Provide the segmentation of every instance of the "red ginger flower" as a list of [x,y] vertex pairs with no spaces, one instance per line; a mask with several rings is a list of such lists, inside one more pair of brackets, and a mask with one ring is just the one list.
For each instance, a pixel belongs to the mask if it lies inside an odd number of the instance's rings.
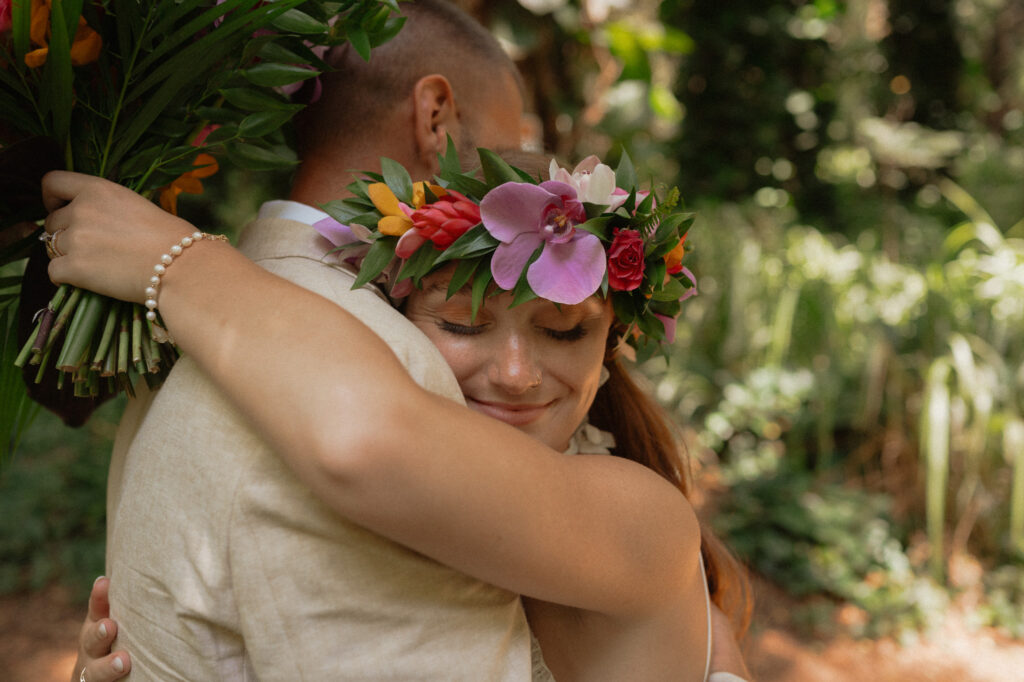
[[422,235],[433,242],[438,249],[446,248],[469,229],[481,222],[479,206],[457,192],[449,190],[445,196],[412,212],[410,216],[413,222],[413,227]]
[[625,229],[615,229],[613,240],[608,250],[608,281],[611,289],[621,291],[629,291],[637,289],[642,284],[644,268],[644,249],[643,238],[637,230]]
[[12,4],[11,0],[0,0],[0,34],[10,30],[12,27]]

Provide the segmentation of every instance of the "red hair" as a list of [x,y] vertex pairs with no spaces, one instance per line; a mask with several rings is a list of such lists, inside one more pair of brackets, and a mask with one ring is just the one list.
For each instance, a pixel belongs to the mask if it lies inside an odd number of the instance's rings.
[[[689,470],[681,450],[662,409],[644,393],[617,360],[613,358],[605,363],[610,373],[609,379],[598,392],[589,413],[590,424],[614,434],[616,444],[613,454],[642,464],[671,482],[689,499]],[[752,592],[745,570],[702,521],[701,526],[701,552],[705,563],[709,591],[712,600],[729,618],[738,637],[742,637],[749,625],[753,607]]]

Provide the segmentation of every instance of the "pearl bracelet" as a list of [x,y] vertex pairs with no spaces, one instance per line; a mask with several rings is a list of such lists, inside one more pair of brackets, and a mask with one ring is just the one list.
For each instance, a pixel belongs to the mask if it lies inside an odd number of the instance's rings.
[[149,284],[145,290],[145,300],[144,304],[147,309],[146,319],[153,323],[157,317],[158,296],[161,279],[166,272],[168,267],[173,263],[175,258],[181,255],[185,249],[202,240],[207,240],[228,242],[227,235],[215,235],[197,231],[190,236],[183,237],[177,244],[170,247],[169,252],[161,255],[160,262],[155,265],[153,269],[154,274],[150,277]]

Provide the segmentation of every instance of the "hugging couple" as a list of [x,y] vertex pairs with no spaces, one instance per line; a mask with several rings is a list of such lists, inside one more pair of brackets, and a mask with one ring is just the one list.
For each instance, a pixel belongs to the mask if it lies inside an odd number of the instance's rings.
[[[115,441],[108,483],[107,576],[95,585],[72,680],[553,680],[735,680],[747,675],[733,634],[744,627],[750,606],[741,569],[699,523],[687,496],[686,467],[666,420],[620,364],[631,348],[670,331],[689,282],[682,260],[683,221],[591,159],[572,173],[511,152],[503,157],[529,170],[520,176],[494,154],[480,155],[502,178],[471,179],[438,160],[451,138],[463,161],[476,158],[476,148],[515,149],[520,139],[524,92],[514,65],[484,28],[441,0],[401,3],[407,24],[367,62],[343,47],[333,54],[321,97],[296,122],[301,163],[287,201],[267,202],[234,249],[122,187],[98,178],[59,171],[43,178],[51,279],[150,307],[184,353],[163,386],[130,400]],[[395,171],[349,187],[353,169],[380,170],[383,156],[403,166],[411,180],[443,180],[409,185]],[[349,196],[353,220],[342,226],[315,207]],[[418,270],[413,281],[388,279],[395,252]],[[353,289],[357,277],[383,283]]]

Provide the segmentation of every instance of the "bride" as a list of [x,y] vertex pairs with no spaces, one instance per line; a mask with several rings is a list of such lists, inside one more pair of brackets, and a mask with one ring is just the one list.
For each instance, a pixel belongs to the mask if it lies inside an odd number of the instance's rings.
[[[436,185],[416,185],[428,198],[400,205],[410,223],[392,248],[405,259],[418,248],[437,250],[410,292],[406,280],[384,284],[409,319],[437,346],[457,378],[467,406],[443,400],[416,385],[381,339],[344,310],[259,268],[225,243],[192,237],[194,228],[124,188],[90,176],[54,171],[43,180],[48,234],[61,230],[61,256],[50,261],[50,278],[140,304],[148,297],[182,351],[190,355],[258,428],[305,484],[340,515],[480,580],[520,593],[538,647],[534,680],[706,680],[711,652],[711,601],[745,625],[749,610],[744,579],[736,563],[699,523],[687,496],[686,466],[661,414],[619,363],[624,350],[647,343],[653,321],[643,287],[660,290],[662,283],[642,279],[646,267],[667,283],[679,279],[683,235],[663,211],[657,217],[677,231],[648,229],[637,216],[653,206],[634,188],[595,187],[611,170],[593,163],[574,176],[552,165],[557,182],[503,182],[474,200]],[[365,239],[379,239],[399,197],[384,183],[373,183],[363,197],[379,211],[380,227]],[[489,231],[488,250],[437,260],[454,239],[471,229]],[[602,204],[606,224],[622,223],[602,241],[577,224],[590,226],[585,202]],[[144,293],[154,264],[172,243],[186,246],[158,278],[158,294]],[[90,666],[109,650],[113,636],[106,627],[105,651],[86,650],[79,663]],[[462,262],[478,258],[467,279]],[[674,321],[658,318],[662,333]],[[427,219],[430,208],[448,215]]]

